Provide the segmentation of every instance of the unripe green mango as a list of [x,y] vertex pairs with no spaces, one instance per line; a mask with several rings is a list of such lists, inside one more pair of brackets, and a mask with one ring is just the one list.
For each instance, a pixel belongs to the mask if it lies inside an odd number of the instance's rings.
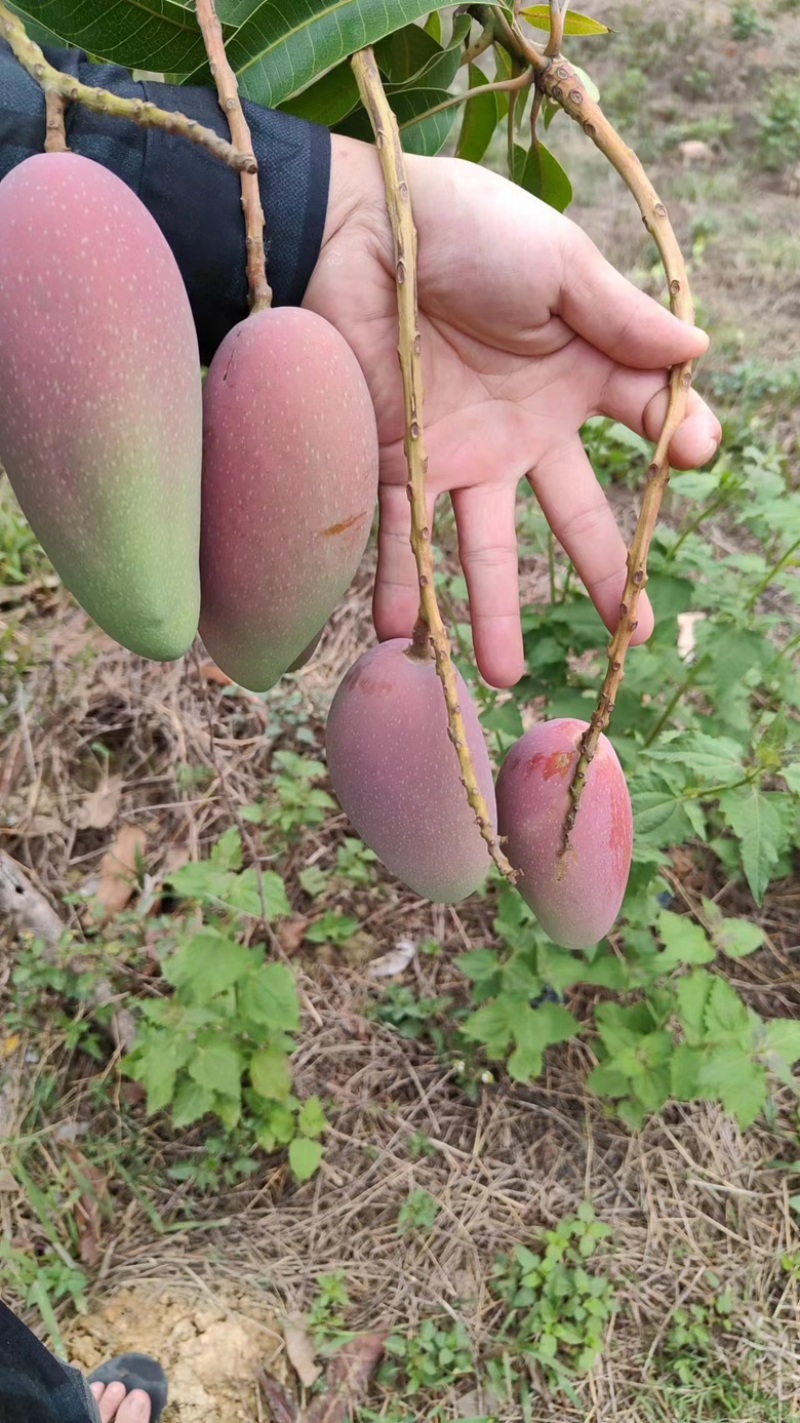
[[[390,872],[418,894],[438,903],[457,903],[478,888],[490,869],[490,856],[466,797],[456,751],[450,740],[443,691],[433,660],[411,653],[409,639],[393,639],[364,653],[346,674],[333,699],[326,726],[327,762],[335,793],[356,830]],[[492,772],[475,705],[462,678],[458,673],[459,699],[478,782],[494,823],[496,810]]]
[[338,331],[318,315],[300,308],[278,308],[252,314],[229,333],[215,355],[205,381],[200,632],[212,658],[236,682],[253,691],[266,691],[299,659],[352,582],[369,536],[377,494],[378,444],[375,418],[368,388],[357,359]]
[[534,726],[510,750],[497,779],[497,800],[500,835],[507,837],[506,852],[513,867],[521,872],[517,886],[547,934],[560,946],[577,949],[593,946],[611,930],[619,913],[627,886],[632,856],[633,823],[630,798],[621,765],[609,740],[602,735],[589,769],[567,853],[561,856],[563,829],[569,803],[569,789],[577,760],[579,743],[588,723],[574,719],[556,719]]
[[24,513],[67,588],[105,631],[133,652],[158,660],[176,659],[191,646],[198,624],[202,397],[198,346],[190,305],[175,259],[155,222],[130,188],[95,161],[69,153],[36,155],[19,164],[0,182],[0,456]]

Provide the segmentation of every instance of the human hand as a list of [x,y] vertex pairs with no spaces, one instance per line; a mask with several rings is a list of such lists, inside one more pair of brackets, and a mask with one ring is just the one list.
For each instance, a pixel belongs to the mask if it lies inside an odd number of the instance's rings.
[[[419,295],[431,522],[436,497],[449,491],[456,516],[460,559],[467,579],[476,662],[487,683],[511,687],[524,672],[515,523],[516,488],[527,476],[556,537],[568,553],[609,630],[615,630],[625,578],[626,547],[580,441],[579,429],[591,415],[606,415],[655,440],[667,411],[667,367],[703,355],[709,343],[705,334],[682,323],[616,272],[575,224],[496,174],[457,160],[407,157],[407,169],[419,242]],[[370,386],[380,438],[380,520],[379,555],[373,612],[379,639],[411,635],[420,595],[409,535],[402,385],[397,357],[397,313],[393,254],[377,154],[370,146],[334,136],[329,209],[323,246],[303,303],[333,323],[355,351]],[[687,470],[710,460],[721,438],[719,423],[699,396],[692,391],[685,420],[669,448],[673,467]],[[642,596],[635,642],[647,640],[654,624],[647,595]]]

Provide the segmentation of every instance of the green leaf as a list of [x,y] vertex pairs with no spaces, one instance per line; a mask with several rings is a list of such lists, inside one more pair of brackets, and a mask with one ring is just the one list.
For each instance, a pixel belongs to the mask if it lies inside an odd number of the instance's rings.
[[726,980],[717,977],[713,981],[708,997],[705,1012],[705,1030],[710,1040],[726,1042],[732,1040],[739,1047],[747,1047],[752,1040],[752,1025],[745,1005],[736,992]]
[[679,1016],[685,1034],[690,1044],[697,1045],[705,1038],[706,1028],[706,1015],[710,995],[715,982],[714,976],[703,970],[698,970],[681,979],[678,985],[677,992]]
[[327,1127],[327,1122],[321,1102],[318,1096],[311,1096],[304,1104],[298,1116],[298,1129],[305,1136],[313,1138],[319,1137]]
[[532,1081],[542,1072],[544,1050],[548,1047],[570,1039],[578,1033],[579,1025],[573,1015],[560,1005],[548,1003],[532,1009],[528,1004],[519,1005],[518,1016],[514,1028],[516,1047],[508,1062],[508,1071],[513,1080],[521,1082]]
[[166,1107],[173,1099],[177,1072],[189,1062],[194,1048],[187,1040],[158,1029],[151,1029],[142,1038],[126,1063],[126,1070],[133,1079],[141,1082],[147,1090],[147,1111],[150,1116]]
[[[205,62],[205,49],[193,10],[176,0],[118,0],[112,4],[98,4],[96,0],[14,0],[12,7],[23,19],[43,23],[61,39],[129,69],[140,69],[177,75],[187,75]],[[223,30],[226,41],[231,39],[231,31]]]
[[194,936],[163,962],[163,977],[176,988],[187,990],[193,1001],[206,1004],[218,994],[232,986],[251,966],[253,959],[252,952],[229,937],[211,928],[207,928]]
[[677,1101],[688,1102],[694,1100],[700,1089],[700,1074],[705,1058],[704,1050],[681,1043],[674,1051],[670,1063],[671,1094]]
[[227,45],[228,59],[236,71],[243,96],[274,108],[364,46],[374,44],[404,24],[410,24],[434,10],[444,9],[450,0],[393,0],[390,6],[383,0],[294,0],[291,5],[281,4],[279,0],[216,0],[221,20],[240,27]]
[[194,1055],[188,1067],[189,1074],[195,1082],[219,1095],[239,1101],[243,1063],[241,1056],[232,1043],[224,1041],[216,1034],[206,1033],[196,1042]]
[[560,212],[564,212],[573,200],[573,191],[569,177],[552,152],[540,142],[526,150],[517,144],[514,148],[514,182]]
[[462,1030],[467,1037],[483,1044],[490,1059],[501,1059],[512,1042],[517,1014],[517,1000],[515,996],[501,994],[498,998],[480,1007],[467,1018],[462,1026]]
[[276,1049],[266,1048],[255,1054],[251,1060],[249,1070],[252,1086],[258,1094],[266,1100],[285,1101],[291,1091],[292,1082],[290,1060],[286,1054]]
[[671,844],[679,844],[693,830],[680,799],[670,788],[658,790],[632,791],[635,830],[634,845],[640,847],[645,840],[659,847]]
[[[477,96],[468,101],[464,109],[462,124],[456,148],[456,157],[479,164],[488,148],[497,126],[508,110],[508,96],[500,92]],[[472,89],[488,84],[489,80],[476,65],[470,65],[468,73],[468,88]],[[515,703],[507,703],[512,709]]]
[[667,970],[683,964],[699,965],[711,962],[716,958],[715,948],[711,945],[704,929],[689,918],[663,910],[658,919],[658,933],[665,947],[663,953],[658,956],[657,963],[660,970]]
[[[607,26],[582,14],[568,10],[565,20],[564,31],[565,36],[594,36],[613,33]],[[534,27],[550,32],[550,9],[549,4],[536,4],[522,10],[520,14]]]
[[787,837],[783,818],[777,805],[769,792],[762,792],[756,784],[728,791],[720,797],[719,808],[727,824],[738,838],[744,871],[754,899],[760,905],[771,878],[771,874],[786,844]]
[[791,1066],[800,1060],[800,1021],[785,1019],[772,1019],[766,1025],[766,1035],[768,1050],[778,1056],[782,1061]]
[[699,1085],[705,1095],[712,1094],[718,1097],[726,1111],[734,1115],[743,1130],[752,1125],[767,1099],[767,1080],[765,1070],[754,1062],[752,1056],[737,1046],[717,1048],[706,1060],[699,1072]]
[[703,908],[715,945],[729,957],[734,959],[746,956],[762,947],[765,937],[763,929],[751,921],[739,918],[726,918],[712,901],[703,898]]
[[716,785],[733,785],[744,777],[745,771],[741,746],[737,741],[722,736],[714,737],[701,733],[679,736],[666,746],[651,749],[648,753],[648,760],[674,762],[688,768],[699,776],[702,784]]
[[332,129],[354,111],[360,102],[357,84],[350,63],[346,61],[331,70],[315,83],[280,105],[282,111]]
[[299,1029],[300,1023],[299,1001],[295,981],[290,969],[285,964],[262,964],[240,983],[238,990],[239,1011],[248,1019],[257,1024],[287,1033],[294,1033]]
[[323,1148],[320,1143],[303,1137],[296,1137],[289,1145],[289,1164],[296,1179],[301,1183],[311,1178],[317,1170],[323,1157]]
[[183,1080],[174,1095],[172,1110],[172,1123],[177,1128],[186,1127],[199,1120],[213,1109],[214,1101],[214,1092],[190,1079]]

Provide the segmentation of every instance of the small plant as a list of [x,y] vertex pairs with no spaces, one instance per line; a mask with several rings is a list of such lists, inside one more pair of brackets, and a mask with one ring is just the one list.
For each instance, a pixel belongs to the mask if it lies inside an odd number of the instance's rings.
[[330,795],[317,785],[326,775],[326,767],[320,762],[285,749],[276,752],[272,761],[278,772],[272,781],[270,798],[267,802],[246,808],[243,812],[243,819],[277,832],[282,843],[294,840],[307,828],[323,823],[337,806]]
[[733,3],[731,10],[731,29],[732,37],[738,41],[746,41],[753,38],[757,35],[768,31],[768,26],[765,24],[751,0],[741,0],[741,3]]
[[397,1220],[397,1234],[403,1236],[413,1231],[429,1231],[434,1227],[440,1208],[437,1202],[430,1194],[423,1190],[419,1190],[412,1193],[400,1209]]
[[497,1261],[492,1289],[504,1307],[504,1318],[494,1341],[495,1359],[491,1370],[499,1384],[514,1360],[537,1365],[551,1389],[570,1391],[570,1380],[589,1372],[601,1353],[606,1330],[617,1307],[614,1286],[606,1277],[585,1268],[601,1244],[611,1236],[611,1229],[596,1220],[592,1206],[584,1202],[576,1217],[562,1221],[555,1229],[545,1233],[538,1252],[518,1245],[512,1255]]
[[781,171],[800,160],[800,93],[796,84],[788,81],[782,81],[770,86],[768,106],[760,120],[760,146],[764,166],[773,171]]
[[392,1334],[386,1343],[386,1359],[378,1375],[379,1382],[404,1396],[413,1397],[421,1392],[438,1393],[448,1389],[460,1379],[474,1375],[473,1353],[466,1328],[460,1323],[444,1325],[433,1319],[423,1319],[415,1332],[408,1335]]
[[345,1311],[350,1307],[350,1299],[345,1271],[338,1270],[316,1276],[318,1293],[308,1313],[308,1325],[319,1347],[337,1338],[345,1329]]

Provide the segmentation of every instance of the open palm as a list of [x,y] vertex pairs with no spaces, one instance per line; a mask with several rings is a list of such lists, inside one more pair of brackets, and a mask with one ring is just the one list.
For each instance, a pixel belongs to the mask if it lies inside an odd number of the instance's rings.
[[[654,439],[666,410],[668,366],[705,352],[708,338],[683,324],[617,274],[577,226],[498,176],[457,160],[409,158],[408,172],[419,241],[419,281],[430,499],[449,491],[457,520],[460,557],[468,585],[477,666],[490,684],[510,687],[523,673],[515,519],[516,485],[529,478],[554,534],[570,555],[607,627],[614,629],[625,577],[625,545],[586,456],[578,432],[589,415],[605,414]],[[379,638],[411,634],[418,606],[417,578],[410,544],[393,257],[377,158],[368,146],[334,138],[331,196],[325,242],[304,302],[334,324],[355,350],[370,385],[381,445],[379,562],[373,606]],[[694,393],[686,420],[674,440],[670,457],[677,468],[690,468],[709,460],[720,438],[718,421]],[[652,614],[645,597],[640,610],[639,642],[652,630]]]

